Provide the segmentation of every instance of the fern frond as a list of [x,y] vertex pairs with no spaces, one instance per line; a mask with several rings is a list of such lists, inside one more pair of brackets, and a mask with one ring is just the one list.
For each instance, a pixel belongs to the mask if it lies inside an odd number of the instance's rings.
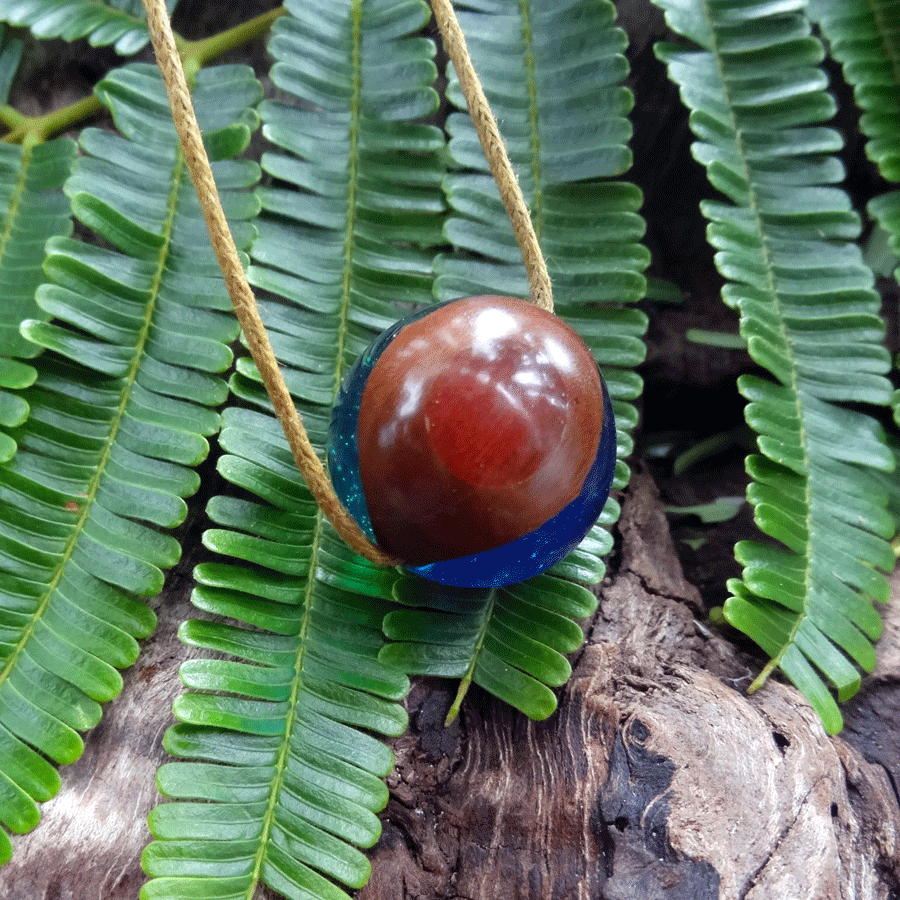
[[[141,0],[8,0],[0,10],[0,19],[14,26],[28,27],[38,39],[61,38],[69,42],[84,38],[93,46],[113,45],[120,55],[131,55],[143,48],[149,39],[145,16]],[[167,8],[170,14],[179,0],[166,0]]]
[[[626,305],[642,297],[647,253],[637,242],[643,233],[638,189],[609,179],[631,165],[628,148],[631,95],[620,83],[627,73],[624,34],[614,26],[614,7],[602,0],[560,0],[551,4],[466,2],[459,15],[476,71],[501,125],[511,160],[516,168],[552,278],[556,312],[578,330],[598,360],[614,404],[620,458],[628,456],[637,415],[631,401],[640,393],[641,381],[633,370],[643,359],[646,316]],[[554,575],[594,584],[606,573],[602,558],[613,542],[607,528],[618,519],[619,504],[610,499],[600,520],[580,546],[545,576],[498,591],[455,592],[407,579],[397,584],[398,600],[418,608],[389,614],[385,631],[394,641],[380,657],[412,674],[446,675],[463,679],[452,716],[473,681],[533,718],[546,718],[557,706],[552,689],[564,683],[570,670],[563,654],[575,650],[584,639],[578,621],[596,609],[593,594]],[[436,296],[442,300],[468,294],[491,293],[526,296],[528,289],[520,253],[472,123],[466,112],[454,112],[448,119],[452,170],[444,183],[451,212],[444,231],[455,252],[437,258]],[[459,106],[465,106],[454,72],[449,74],[448,96]],[[613,487],[623,488],[629,473],[620,459]]]
[[[220,424],[213,408],[228,392],[217,373],[229,366],[236,325],[220,311],[229,305],[168,114],[163,87],[154,66],[123,67],[97,87],[121,134],[89,129],[81,137],[82,156],[65,186],[75,214],[111,245],[102,247],[59,236],[49,240],[46,268],[50,280],[39,288],[36,301],[52,321],[33,320],[22,325],[25,336],[54,351],[36,359],[37,381],[24,393],[32,412],[25,425],[13,432],[20,451],[0,472],[0,768],[6,788],[0,797],[0,821],[16,832],[37,824],[37,803],[55,794],[59,777],[44,757],[60,764],[73,762],[83,749],[79,732],[98,723],[101,703],[117,695],[122,681],[116,669],[132,664],[138,653],[136,639],[150,634],[156,620],[147,606],[132,597],[150,597],[162,588],[164,570],[179,558],[179,544],[153,526],[174,527],[187,512],[183,498],[197,490],[199,477],[189,468],[207,455],[206,439]],[[202,71],[197,80],[197,108],[210,134],[246,119],[246,100],[260,91],[248,68],[227,67]],[[237,220],[253,212],[240,194],[259,177],[256,165],[223,160],[215,167]],[[12,849],[5,831],[0,831],[0,857],[7,859]],[[249,238],[247,226],[236,220],[235,232]]]
[[552,690],[565,684],[572,672],[565,654],[577,651],[585,638],[578,622],[595,612],[598,598],[584,587],[545,574],[501,589],[469,589],[445,587],[408,575],[396,584],[393,597],[411,608],[388,613],[383,624],[386,636],[393,641],[379,654],[382,660],[411,674],[456,678],[462,680],[456,698],[447,719],[453,720],[470,684],[474,682],[536,721],[546,718],[556,710],[557,700]]
[[[71,230],[70,210],[61,187],[70,170],[75,151],[74,141],[63,139],[26,147],[0,144],[0,296],[4,297],[0,309],[0,463],[9,461],[17,446],[8,432],[26,421],[30,407],[20,392],[34,383],[37,371],[27,362],[39,353],[39,348],[19,333],[20,321],[41,314],[34,300],[35,290],[43,279],[44,242],[52,236],[69,234]],[[22,43],[16,40],[3,40],[0,30],[0,103],[6,103],[10,86],[21,59]]]
[[820,65],[824,53],[802,13],[803,1],[773,4],[750,0],[698,0],[692,3],[658,0],[672,28],[700,46],[700,51],[662,43],[657,49],[691,112],[695,157],[706,166],[710,182],[730,200],[702,203],[719,270],[729,279],[722,298],[741,313],[741,330],[753,359],[772,373],[777,382],[746,376],[738,380],[762,456],[747,461],[753,482],[748,491],[760,529],[783,544],[780,548],[744,541],[735,550],[745,570],[725,608],[726,618],[760,644],[772,657],[757,686],[776,665],[805,693],[831,732],[841,728],[841,716],[824,680],[830,680],[843,700],[859,686],[858,666],[868,670],[873,663],[871,644],[881,626],[871,600],[887,600],[886,572],[894,564],[889,542],[892,521],[867,469],[891,471],[894,462],[879,424],[866,413],[837,404],[849,402],[884,404],[890,399],[889,366],[873,278],[853,241],[861,226],[845,194],[833,185],[843,178],[843,168],[832,154],[842,146],[839,134],[820,125],[835,112]]
[[[612,397],[619,434],[619,457],[628,456],[636,413],[630,402],[640,394],[641,382],[633,369],[643,360],[646,316],[626,305],[642,298],[648,253],[639,243],[645,225],[637,212],[642,198],[635,186],[610,179],[630,167],[628,112],[632,104],[631,94],[621,83],[628,69],[623,53],[628,38],[614,25],[615,9],[606,0],[557,0],[549,4],[522,3],[515,10],[505,3],[465,1],[459,14],[474,65],[499,121],[510,158],[518,174],[553,283],[555,311],[579,332],[597,358]],[[526,296],[527,287],[520,254],[471,120],[465,112],[455,112],[447,119],[453,170],[445,182],[451,214],[444,231],[456,252],[438,258],[436,292],[439,299],[486,292]],[[465,105],[454,72],[449,71],[448,97],[464,111]],[[622,488],[627,480],[627,468],[620,461],[613,487]]]
[[[189,691],[174,704],[179,723],[166,738],[168,752],[183,759],[160,770],[160,789],[173,800],[158,807],[149,818],[156,841],[145,851],[144,866],[150,876],[141,897],[250,896],[260,881],[289,898],[338,898],[367,881],[370,865],[360,850],[376,842],[381,828],[375,813],[388,801],[383,779],[392,766],[392,753],[369,733],[395,735],[405,730],[407,677],[378,660],[396,572],[377,569],[348,550],[318,510],[299,474],[251,361],[241,357],[231,387],[248,408],[232,407],[224,412],[219,470],[234,488],[234,496],[213,498],[207,510],[215,525],[203,538],[220,560],[197,567],[193,602],[213,619],[185,623],[183,640],[228,658],[195,660],[181,670]],[[399,303],[430,303],[432,246],[441,240],[443,135],[435,127],[409,121],[435,111],[433,43],[416,35],[429,19],[428,7],[420,0],[343,0],[323,6],[313,0],[294,0],[273,29],[270,48],[275,60],[271,75],[283,99],[261,105],[265,136],[274,146],[261,159],[273,182],[258,190],[263,209],[248,274],[256,287],[272,296],[259,302],[276,354],[315,446],[324,455],[328,420],[344,371],[378,331],[397,320]]]

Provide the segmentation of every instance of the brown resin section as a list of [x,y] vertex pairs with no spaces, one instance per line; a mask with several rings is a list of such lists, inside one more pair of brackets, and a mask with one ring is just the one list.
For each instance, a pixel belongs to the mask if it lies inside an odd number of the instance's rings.
[[481,296],[450,303],[402,328],[380,356],[364,387],[358,426],[360,473],[369,513],[380,546],[409,564],[419,565],[491,549],[523,536],[549,520],[577,496],[596,456],[603,419],[603,396],[595,360],[578,335],[560,319],[524,301],[509,297]]

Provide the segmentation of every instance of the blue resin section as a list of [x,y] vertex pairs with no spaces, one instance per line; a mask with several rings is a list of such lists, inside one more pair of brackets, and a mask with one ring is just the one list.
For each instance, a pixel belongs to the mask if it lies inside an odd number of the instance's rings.
[[[554,517],[535,530],[514,541],[488,551],[426,565],[407,567],[410,571],[430,580],[452,586],[478,588],[497,587],[522,581],[542,572],[559,562],[581,542],[598,518],[608,497],[615,469],[617,446],[614,416],[606,386],[603,382],[604,418],[597,454],[579,495]],[[401,328],[433,311],[437,307],[432,306],[406,317],[381,334],[358,359],[345,378],[332,414],[328,451],[328,461],[331,480],[338,495],[350,513],[370,540],[377,544],[361,484],[357,435],[357,423],[362,395],[367,380],[379,357]]]

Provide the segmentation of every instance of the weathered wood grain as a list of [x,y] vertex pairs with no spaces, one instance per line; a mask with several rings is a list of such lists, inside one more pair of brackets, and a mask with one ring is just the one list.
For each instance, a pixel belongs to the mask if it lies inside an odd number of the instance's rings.
[[528,722],[481,694],[466,704],[461,724],[437,745],[433,726],[449,696],[439,685],[421,689],[414,699],[416,733],[398,742],[398,767],[383,840],[375,854],[375,874],[359,900],[393,897],[462,900],[570,898],[621,900],[889,900],[900,890],[900,810],[887,767],[864,746],[862,754],[843,740],[827,737],[818,719],[795,689],[773,680],[752,697],[744,693],[752,673],[733,647],[699,621],[696,592],[682,579],[651,482],[639,474],[626,500],[622,523],[623,547],[618,570],[602,591],[602,607],[555,716],[543,723]]

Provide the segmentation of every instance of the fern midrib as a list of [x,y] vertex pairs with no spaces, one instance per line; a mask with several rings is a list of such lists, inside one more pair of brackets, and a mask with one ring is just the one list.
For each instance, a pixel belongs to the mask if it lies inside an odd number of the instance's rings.
[[303,618],[299,639],[298,659],[295,676],[292,682],[288,702],[288,713],[285,724],[284,738],[279,749],[275,764],[275,772],[263,819],[263,827],[260,834],[259,845],[245,895],[246,900],[252,900],[261,877],[262,867],[266,858],[280,793],[282,788],[298,706],[299,697],[303,688],[303,664],[315,582],[316,562],[321,542],[323,523],[322,511],[318,509],[316,515],[316,523],[310,557],[310,568],[303,600]]
[[3,229],[0,233],[0,267],[4,266],[4,260],[12,234],[18,211],[25,193],[28,177],[28,171],[31,161],[33,144],[24,144],[22,150],[22,155],[16,182],[8,208],[8,213],[3,224]]
[[[338,395],[343,374],[343,364],[349,318],[356,215],[359,139],[359,120],[361,108],[362,72],[361,47],[362,21],[362,0],[352,0],[351,10],[352,84],[349,125],[347,220],[343,253],[344,261],[341,277],[341,299],[338,317],[338,342],[335,362],[332,406]],[[258,849],[245,898],[251,900],[261,877],[262,867],[265,861],[288,760],[291,738],[295,728],[299,697],[303,689],[303,677],[308,629],[312,612],[319,552],[326,523],[321,508],[316,509],[308,573],[303,601],[303,618],[300,631],[295,674],[291,687],[284,736],[275,764],[275,772],[263,820]]]
[[468,668],[461,678],[456,695],[445,719],[445,727],[453,722],[458,714],[463,700],[473,680],[476,667],[492,621],[493,612],[499,592],[498,588],[491,588],[488,602],[485,606],[482,627],[474,644]]
[[[735,105],[732,99],[722,62],[722,56],[715,27],[715,21],[710,12],[708,0],[704,0],[703,9],[712,43],[712,50],[720,80],[724,91],[737,147],[746,180],[749,187],[750,206],[754,214],[765,267],[769,291],[778,314],[779,327],[786,346],[793,347],[791,336],[784,323],[783,309],[774,278],[774,269],[760,211],[757,204],[752,170],[747,161],[748,157],[734,109]],[[790,386],[798,420],[801,424],[799,438],[806,475],[804,482],[807,538],[806,543],[807,551],[804,555],[804,597],[809,597],[812,580],[812,560],[809,548],[812,532],[811,524],[810,459],[809,448],[806,436],[804,410],[797,369],[793,353],[789,354]],[[780,663],[789,647],[793,645],[797,634],[808,614],[808,604],[804,604],[804,609],[796,618],[788,637],[779,653],[771,658],[753,684],[759,687]]]
[[531,138],[531,166],[534,188],[530,206],[531,217],[536,236],[540,240],[542,233],[542,216],[543,210],[542,193],[541,146],[539,126],[539,109],[537,95],[530,0],[521,0],[520,6],[527,78],[527,86],[529,101],[529,118]]
[[152,280],[144,320],[139,332],[134,355],[128,371],[123,377],[119,403],[110,421],[109,437],[99,456],[93,477],[84,493],[78,496],[79,513],[52,577],[27,625],[23,628],[20,638],[0,673],[0,686],[6,681],[50,603],[87,522],[120,429],[130,397],[131,388],[135,381],[143,356],[150,329],[174,229],[178,197],[185,172],[182,154],[179,149],[176,156],[163,230],[164,240],[160,247],[157,260],[157,267]]

